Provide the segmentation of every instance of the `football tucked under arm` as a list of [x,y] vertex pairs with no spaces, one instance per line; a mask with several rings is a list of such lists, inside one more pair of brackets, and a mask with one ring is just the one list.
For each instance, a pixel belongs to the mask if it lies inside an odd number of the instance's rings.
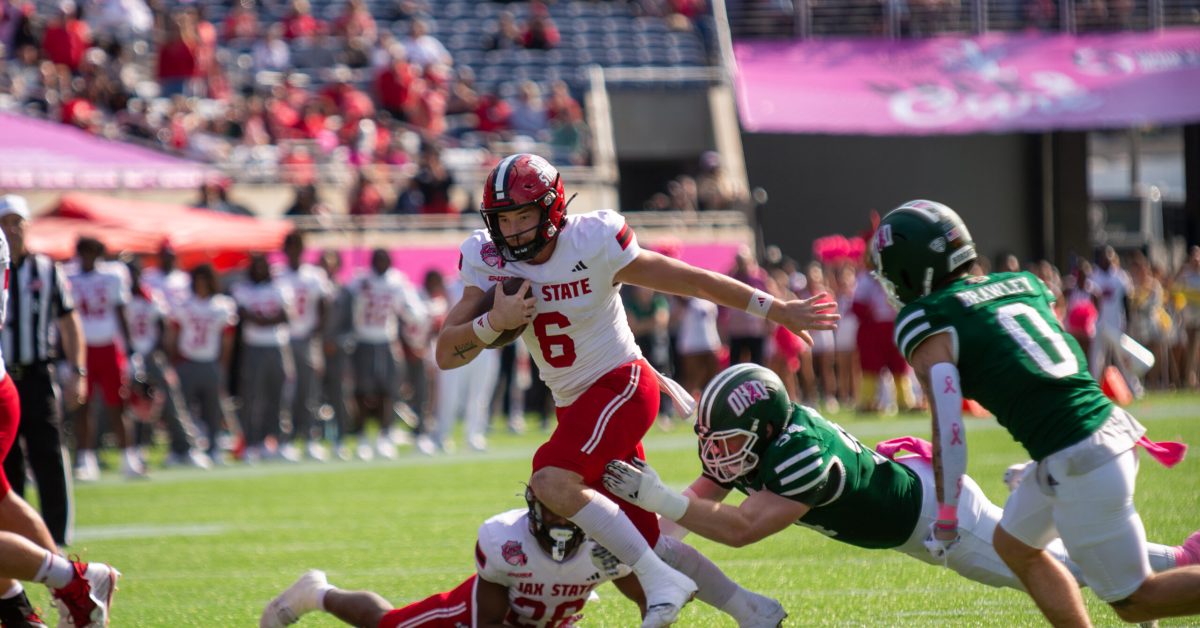
[[[516,328],[504,330],[495,330],[500,333],[495,339],[486,344],[486,348],[499,348],[510,344],[518,339],[525,330],[526,324]],[[485,293],[471,319],[475,320],[491,311],[494,306],[497,286],[493,284]],[[525,280],[517,277],[509,277],[502,282],[505,295],[515,295]],[[525,290],[524,298],[532,297],[532,285]]]

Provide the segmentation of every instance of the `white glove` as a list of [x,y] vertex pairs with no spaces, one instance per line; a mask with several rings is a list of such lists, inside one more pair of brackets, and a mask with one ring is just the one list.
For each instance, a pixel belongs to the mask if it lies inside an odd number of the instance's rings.
[[934,559],[945,563],[949,554],[959,542],[961,538],[956,529],[954,538],[949,540],[943,540],[936,537],[936,530],[937,522],[930,524],[929,531],[923,543]]
[[605,488],[619,497],[646,510],[660,514],[674,521],[678,521],[686,512],[689,502],[687,497],[665,486],[654,469],[642,460],[635,458],[632,464],[619,460],[613,460],[607,465],[603,480]]

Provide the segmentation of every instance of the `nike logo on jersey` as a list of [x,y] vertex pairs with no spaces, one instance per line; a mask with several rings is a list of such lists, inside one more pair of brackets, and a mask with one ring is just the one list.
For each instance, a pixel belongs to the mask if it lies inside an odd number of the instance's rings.
[[541,286],[542,294],[542,300],[546,302],[551,302],[573,298],[592,293],[588,277],[580,280],[558,284],[549,284]]
[[577,272],[585,270],[588,270],[588,267],[582,260],[577,262],[577,264],[573,267],[571,272]]

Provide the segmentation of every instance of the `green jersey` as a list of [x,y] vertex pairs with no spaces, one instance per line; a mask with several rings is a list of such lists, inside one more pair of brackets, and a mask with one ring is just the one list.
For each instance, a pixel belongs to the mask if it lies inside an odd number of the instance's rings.
[[732,486],[746,494],[766,490],[812,507],[796,524],[816,530],[839,541],[865,548],[893,548],[902,545],[912,534],[922,507],[922,491],[920,479],[909,469],[884,457],[862,444],[839,426],[823,418],[812,409],[793,404],[793,412],[786,429],[770,444],[761,458],[755,473],[734,482]]
[[898,347],[907,359],[924,339],[941,332],[950,333],[955,343],[956,360],[963,395],[978,402],[988,409],[1036,461],[1088,437],[1108,419],[1113,407],[1087,369],[1087,362],[1077,342],[1064,331],[1052,311],[1053,297],[1041,281],[1030,273],[1020,272],[961,278],[903,308],[896,318],[895,336]]

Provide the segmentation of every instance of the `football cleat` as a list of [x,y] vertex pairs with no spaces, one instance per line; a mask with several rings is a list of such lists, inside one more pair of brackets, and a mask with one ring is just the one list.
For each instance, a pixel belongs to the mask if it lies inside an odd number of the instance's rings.
[[6,599],[0,599],[0,628],[47,628],[46,624],[32,605],[24,591],[16,596]]
[[738,618],[738,628],[778,628],[788,615],[781,604],[777,600],[751,593],[755,599],[754,616],[747,618]]
[[324,462],[329,460],[329,451],[321,443],[314,441],[309,441],[305,447],[305,454],[309,459],[320,462]]
[[313,569],[304,573],[288,588],[268,603],[260,619],[259,628],[280,628],[296,623],[305,614],[319,609],[321,591],[329,586],[325,572]]
[[682,608],[694,598],[698,586],[692,579],[664,564],[654,578],[640,579],[646,596],[647,610],[641,628],[661,628],[675,623]]
[[396,459],[398,455],[396,447],[390,439],[382,437],[377,438],[376,447],[376,451],[381,459],[392,460]]
[[77,464],[74,472],[76,480],[82,482],[90,482],[99,481],[101,472],[98,461],[94,451],[80,451],[77,456]]
[[298,463],[301,459],[301,454],[299,449],[292,443],[286,443],[278,447],[274,457],[278,460],[291,463]]
[[99,563],[83,563],[77,560],[72,562],[75,573],[71,581],[64,587],[52,590],[52,596],[59,613],[58,628],[104,627],[109,625],[109,613],[120,572],[107,564]]

